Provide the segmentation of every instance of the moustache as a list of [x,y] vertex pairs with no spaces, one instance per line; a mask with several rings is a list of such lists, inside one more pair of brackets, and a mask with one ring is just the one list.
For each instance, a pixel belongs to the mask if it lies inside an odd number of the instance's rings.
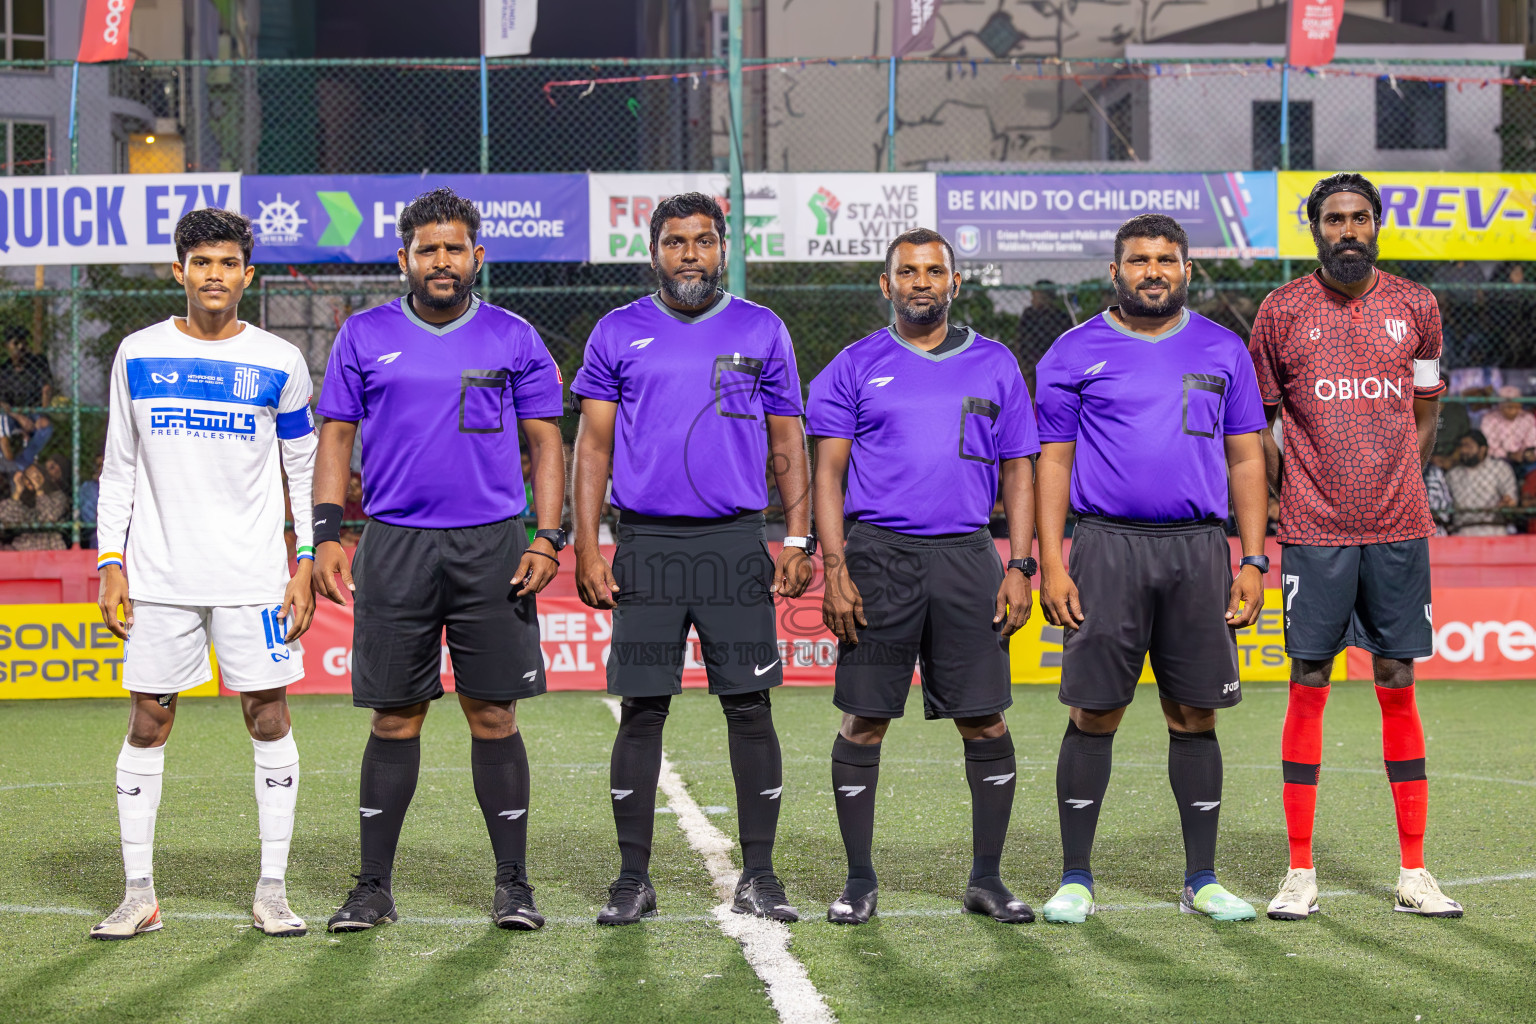
[[459,276],[455,273],[448,271],[437,272],[427,275],[426,280],[430,281],[435,280],[447,280],[457,282],[460,280]]

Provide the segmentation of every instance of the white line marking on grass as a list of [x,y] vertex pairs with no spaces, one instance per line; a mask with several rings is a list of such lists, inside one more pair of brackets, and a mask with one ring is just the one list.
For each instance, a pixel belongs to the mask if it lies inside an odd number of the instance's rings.
[[[789,950],[791,933],[785,924],[754,916],[732,913],[731,906],[739,873],[728,854],[733,844],[703,813],[667,757],[663,754],[658,785],[675,813],[678,825],[693,849],[703,857],[706,868],[722,901],[713,911],[722,932],[740,943],[745,959],[765,985],[768,997],[783,1024],[836,1024],[837,1020],[808,976],[804,966]],[[617,721],[621,716],[621,704],[617,699],[602,698]]]

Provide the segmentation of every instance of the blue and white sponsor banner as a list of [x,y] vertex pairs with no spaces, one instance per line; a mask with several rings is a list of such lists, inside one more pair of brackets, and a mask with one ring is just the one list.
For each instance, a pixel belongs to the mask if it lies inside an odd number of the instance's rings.
[[584,174],[502,174],[494,175],[462,175],[246,176],[243,185],[247,216],[252,218],[256,242],[253,263],[395,263],[400,244],[396,224],[399,213],[416,196],[445,185],[476,204],[482,219],[478,240],[491,262],[574,262],[587,260],[587,182]]
[[939,175],[938,180],[938,229],[953,242],[960,259],[1007,260],[1113,257],[1115,233],[1124,221],[1141,213],[1163,213],[1177,219],[1189,237],[1191,258],[1277,258],[1277,181],[1273,172],[997,175]]
[[205,207],[241,209],[241,176],[235,173],[190,173],[186,174],[0,177],[0,266],[174,262],[173,232],[183,214]]

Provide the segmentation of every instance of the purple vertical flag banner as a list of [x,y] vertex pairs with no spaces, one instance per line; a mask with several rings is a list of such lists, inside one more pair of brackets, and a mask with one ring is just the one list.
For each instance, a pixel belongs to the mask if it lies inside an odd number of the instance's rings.
[[934,49],[936,17],[941,0],[894,0],[892,56],[902,57],[914,52],[924,52]]

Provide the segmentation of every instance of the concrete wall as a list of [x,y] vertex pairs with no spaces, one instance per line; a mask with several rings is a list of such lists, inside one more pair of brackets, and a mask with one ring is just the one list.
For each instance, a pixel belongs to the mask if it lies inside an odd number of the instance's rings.
[[[1138,152],[1150,169],[1219,170],[1253,167],[1252,105],[1255,100],[1279,101],[1279,73],[1205,78],[1183,74],[1180,59],[1221,57],[1249,60],[1283,57],[1281,47],[1127,46],[1127,59],[1161,66],[1163,73],[1145,82],[1148,152]],[[1447,146],[1437,150],[1376,150],[1376,80],[1370,73],[1355,78],[1334,74],[1324,78],[1292,73],[1290,94],[1292,102],[1312,101],[1314,166],[1320,169],[1359,169],[1491,171],[1501,168],[1501,142],[1496,130],[1501,120],[1502,89],[1446,86]],[[1338,56],[1377,58],[1386,73],[1456,76],[1481,75],[1500,70],[1445,66],[1393,64],[1394,59],[1418,58],[1516,60],[1522,57],[1521,46],[1422,47],[1418,46],[1340,46]],[[1113,98],[1106,92],[1101,104]]]

